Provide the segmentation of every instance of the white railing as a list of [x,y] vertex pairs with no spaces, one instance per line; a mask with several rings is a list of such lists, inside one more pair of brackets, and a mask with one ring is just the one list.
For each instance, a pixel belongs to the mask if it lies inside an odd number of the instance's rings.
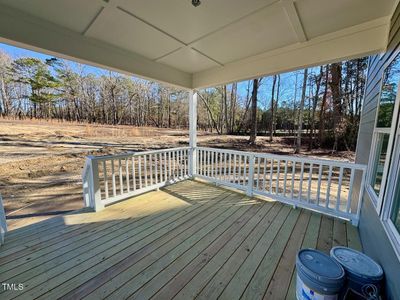
[[[249,195],[260,195],[269,197],[282,202],[350,220],[356,225],[358,222],[362,198],[366,166],[362,165],[331,160],[312,159],[300,157],[265,154],[219,149],[198,147],[192,149],[188,147],[170,149],[104,156],[92,156],[88,157],[82,176],[85,205],[96,210],[102,209],[105,205],[118,201],[188,178],[201,178],[219,184],[243,190]],[[358,184],[354,184],[357,178]]]
[[218,149],[197,147],[197,167],[195,176],[220,184],[244,190],[249,195],[255,194],[269,197],[279,201],[293,205],[310,209],[350,220],[357,225],[361,206],[363,188],[354,188],[355,177],[361,179],[360,187],[364,185],[366,166],[362,165],[331,160],[325,160],[268,154],[264,154]]
[[6,217],[4,208],[3,203],[2,197],[0,194],[0,245],[4,244],[5,234],[7,231]]
[[189,158],[190,154],[189,147],[131,153],[103,156],[90,156],[87,158],[84,170],[82,174],[83,190],[85,206],[94,208],[97,211],[103,209],[105,205],[156,189],[169,184],[189,178],[189,171],[191,163]]

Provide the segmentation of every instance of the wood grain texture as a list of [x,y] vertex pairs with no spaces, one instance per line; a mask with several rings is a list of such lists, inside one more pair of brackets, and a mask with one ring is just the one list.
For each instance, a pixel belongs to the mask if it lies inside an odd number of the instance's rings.
[[0,255],[0,281],[5,282],[24,282],[23,292],[0,292],[0,299],[115,299],[119,298],[162,299],[257,299],[266,298],[293,299],[295,283],[295,257],[298,249],[309,247],[328,251],[332,245],[348,245],[357,249],[361,247],[357,229],[348,223],[305,210],[295,209],[280,203],[248,197],[241,193],[196,181],[185,181],[113,205],[97,213],[81,212],[45,221],[10,233],[11,242]]

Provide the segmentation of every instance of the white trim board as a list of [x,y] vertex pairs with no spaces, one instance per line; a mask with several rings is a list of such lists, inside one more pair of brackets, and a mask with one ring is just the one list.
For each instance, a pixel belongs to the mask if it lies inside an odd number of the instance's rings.
[[193,74],[193,88],[201,88],[264,76],[271,75],[324,64],[379,53],[385,50],[387,46],[387,37],[389,30],[390,19],[385,17],[347,28],[339,31],[315,38],[303,43],[299,43],[286,47],[267,52],[238,61],[226,64],[224,67],[219,67]]
[[95,39],[44,20],[5,5],[0,4],[0,41],[5,43],[96,66],[180,87],[186,89],[196,89],[265,76],[328,63],[377,53],[385,50],[389,29],[390,17],[383,17],[310,39],[302,34],[300,20],[297,20],[292,6],[289,1],[289,16],[294,31],[298,38],[298,42],[285,47],[261,53],[253,56],[210,68],[199,72],[189,73],[148,58],[138,54]]

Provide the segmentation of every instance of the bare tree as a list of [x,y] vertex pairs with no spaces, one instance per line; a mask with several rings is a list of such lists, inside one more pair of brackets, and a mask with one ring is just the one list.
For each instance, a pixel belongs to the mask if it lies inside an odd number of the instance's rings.
[[259,85],[261,82],[262,78],[258,79],[253,79],[253,84],[251,100],[251,108],[250,129],[250,133],[249,144],[254,145],[256,141],[257,131],[257,97]]
[[270,127],[270,132],[269,141],[271,142],[273,141],[274,123],[274,111],[275,103],[274,105],[275,89],[277,79],[277,75],[274,75],[273,78],[273,82],[271,94],[271,105],[270,112],[271,110]]
[[308,70],[307,67],[304,71],[303,82],[301,99],[299,108],[298,123],[297,140],[296,144],[295,153],[300,153],[303,125],[303,113],[304,105],[306,94],[307,83],[308,75]]
[[338,143],[339,137],[341,130],[341,111],[342,113],[341,104],[341,86],[340,88],[341,80],[341,63],[333,63],[330,67],[331,76],[330,87],[332,92],[333,114],[333,120],[334,142],[332,152],[336,152],[338,148]]

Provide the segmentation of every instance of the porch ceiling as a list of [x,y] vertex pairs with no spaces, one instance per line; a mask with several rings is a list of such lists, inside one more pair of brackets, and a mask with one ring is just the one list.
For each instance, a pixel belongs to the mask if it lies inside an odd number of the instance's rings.
[[378,52],[385,48],[389,20],[396,0],[249,0],[202,0],[200,7],[193,7],[190,0],[95,0],[91,1],[69,0],[0,0],[0,41],[49,53],[175,85],[187,88],[197,88],[235,81]]

